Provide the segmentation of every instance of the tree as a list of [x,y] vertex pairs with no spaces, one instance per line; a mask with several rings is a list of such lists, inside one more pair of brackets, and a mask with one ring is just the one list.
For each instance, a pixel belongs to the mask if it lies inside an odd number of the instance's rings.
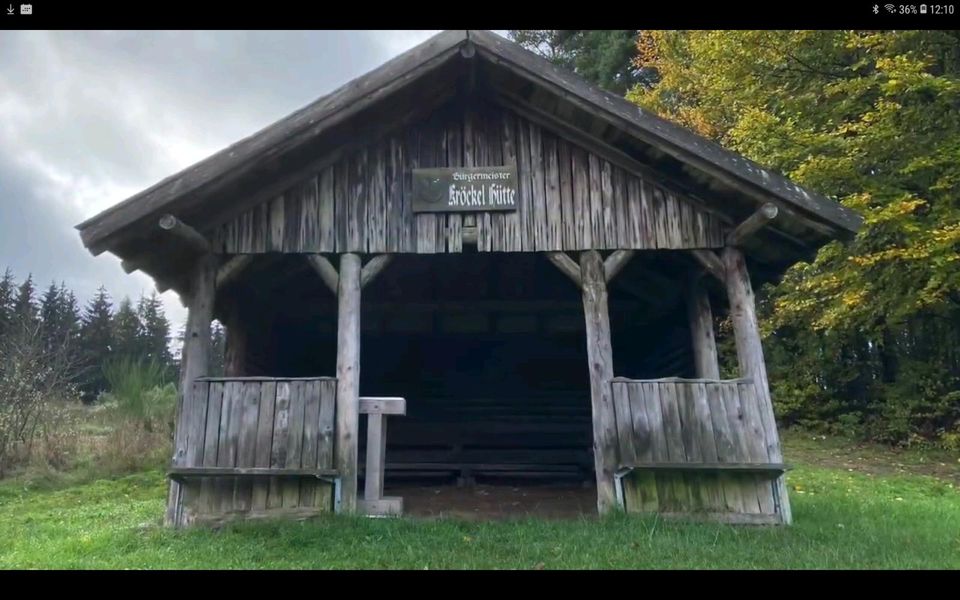
[[84,370],[81,379],[81,390],[89,401],[94,398],[105,389],[106,383],[101,368],[112,359],[114,342],[112,320],[112,305],[105,287],[101,286],[98,290],[96,295],[89,303],[84,312],[81,325],[81,338],[80,347]]
[[689,127],[806,186],[833,197],[864,215],[865,227],[851,244],[832,243],[821,249],[813,263],[800,263],[788,271],[780,285],[764,291],[763,309],[775,396],[781,413],[789,419],[843,423],[882,439],[906,442],[913,434],[960,442],[960,392],[960,357],[954,349],[960,330],[960,35],[956,31],[646,31],[638,39],[638,65],[657,70],[658,84],[635,87],[628,97],[641,105]]
[[35,300],[35,289],[32,278],[32,274],[28,274],[27,279],[19,286],[13,308],[14,319],[28,327],[32,327],[36,323],[38,316],[38,309]]
[[15,291],[17,287],[14,278],[12,270],[8,267],[5,271],[3,276],[0,280],[0,337],[2,337],[10,328],[15,312]]
[[560,65],[572,69],[587,80],[614,93],[622,95],[639,83],[647,83],[654,72],[641,66],[637,67],[634,62],[637,55],[637,30],[513,30],[508,33],[518,43]]
[[149,296],[141,296],[138,303],[137,312],[142,328],[141,338],[144,358],[155,361],[167,368],[171,367],[172,359],[169,348],[170,338],[170,324],[164,313],[162,302],[155,291]]
[[140,359],[146,357],[143,328],[140,318],[131,301],[127,296],[120,303],[113,319],[113,334],[115,354],[118,358]]

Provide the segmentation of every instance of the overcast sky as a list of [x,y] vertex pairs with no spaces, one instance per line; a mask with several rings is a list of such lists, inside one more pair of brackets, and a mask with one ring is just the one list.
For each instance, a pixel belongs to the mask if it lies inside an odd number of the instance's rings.
[[[139,273],[126,275],[113,255],[107,253],[95,258],[83,248],[74,225],[273,122],[433,35],[434,31],[214,32],[8,32],[0,36],[0,268],[11,266],[19,282],[32,272],[38,288],[63,280],[85,304],[100,284],[105,284],[116,302],[125,295],[134,299],[155,289],[151,278]],[[163,295],[167,313],[178,330],[186,315],[175,293]]]

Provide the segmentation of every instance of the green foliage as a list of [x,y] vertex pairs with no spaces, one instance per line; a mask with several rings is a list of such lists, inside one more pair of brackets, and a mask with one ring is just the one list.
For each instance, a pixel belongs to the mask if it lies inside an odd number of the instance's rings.
[[775,403],[789,423],[827,423],[889,441],[911,443],[916,437],[935,439],[957,429],[960,417],[952,405],[960,371],[960,355],[954,350],[960,335],[960,42],[956,31],[642,31],[638,44],[638,63],[659,73],[656,86],[636,86],[628,97],[854,209],[865,215],[865,227],[850,244],[832,243],[822,249],[812,263],[802,263],[789,270],[780,284],[762,291],[764,322]]
[[172,418],[177,396],[176,387],[171,383],[165,382],[166,366],[155,360],[138,359],[128,356],[112,360],[104,365],[103,372],[110,391],[105,396],[106,401],[115,405],[120,412],[141,422],[146,430],[151,431],[156,422],[168,422]]
[[512,30],[509,34],[515,41],[559,64],[573,70],[589,81],[617,94],[622,94],[639,83],[646,83],[651,71],[633,66],[637,53],[636,44],[637,32],[633,30]]

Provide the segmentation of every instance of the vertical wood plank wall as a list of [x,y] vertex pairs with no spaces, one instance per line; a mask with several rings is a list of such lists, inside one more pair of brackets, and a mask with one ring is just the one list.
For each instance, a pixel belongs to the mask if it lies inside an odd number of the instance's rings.
[[[333,457],[336,378],[286,379],[256,379],[202,378],[195,381],[186,397],[176,430],[186,451],[175,459],[174,466],[197,467],[277,467],[333,469]],[[330,511],[333,507],[333,486],[328,482],[311,478],[227,478],[220,477],[185,480],[180,503],[176,508],[175,525],[183,526],[199,522],[214,522],[233,517],[250,517],[287,514],[307,515]]]
[[[363,253],[397,252],[414,253],[462,252],[462,224],[476,222],[479,251],[505,252],[566,250],[718,248],[723,246],[723,221],[678,193],[607,160],[538,125],[497,106],[486,104],[439,111],[428,120],[411,126],[361,150],[345,156],[269,202],[256,206],[209,232],[218,251],[229,254],[278,252]],[[411,210],[411,168],[514,165],[518,168],[520,199],[516,212],[496,213],[413,214]]]
[[[749,380],[708,381],[634,380],[615,378],[611,383],[617,422],[619,460],[622,464],[639,463],[707,463],[750,464],[779,463],[781,458],[769,455],[759,401],[754,384]],[[777,493],[771,477],[750,473],[637,471],[625,476],[623,488],[625,507],[628,512],[699,515],[716,520],[739,523],[778,523],[782,521]]]

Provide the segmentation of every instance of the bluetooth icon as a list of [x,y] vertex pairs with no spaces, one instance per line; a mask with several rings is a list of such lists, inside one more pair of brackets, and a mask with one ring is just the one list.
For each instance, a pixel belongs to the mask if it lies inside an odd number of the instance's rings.
[[874,14],[878,14],[879,12],[879,6],[875,4],[873,7],[873,10]]

